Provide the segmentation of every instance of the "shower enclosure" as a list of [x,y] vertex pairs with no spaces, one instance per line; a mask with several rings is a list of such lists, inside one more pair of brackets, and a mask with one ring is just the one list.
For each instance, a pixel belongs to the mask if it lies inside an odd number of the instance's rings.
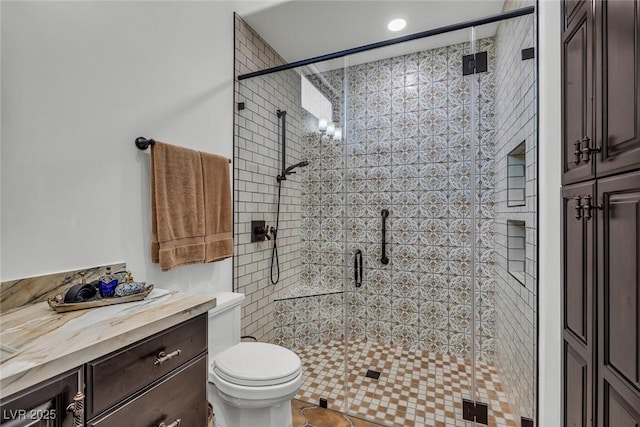
[[[299,353],[305,367],[304,382],[297,398],[310,403],[326,402],[330,408],[385,425],[448,426],[487,425],[500,426],[532,426],[536,417],[537,329],[537,194],[537,102],[535,13],[523,15],[294,68],[249,77],[245,74],[281,65],[285,62],[240,17],[236,17],[236,121],[234,168],[235,228],[234,289],[248,295],[243,311],[243,334],[285,346]],[[265,221],[266,227],[277,225],[280,281],[274,286],[269,279],[273,240],[251,242],[252,221]],[[279,184],[276,179],[284,167],[309,162]],[[505,10],[523,8],[531,3],[507,1]],[[286,160],[280,156],[283,135],[287,143]],[[286,111],[286,128],[278,118],[277,111]]]

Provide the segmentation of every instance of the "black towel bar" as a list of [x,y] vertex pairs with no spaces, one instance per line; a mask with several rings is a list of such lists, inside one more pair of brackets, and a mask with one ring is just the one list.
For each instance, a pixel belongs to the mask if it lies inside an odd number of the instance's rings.
[[[149,146],[154,145],[156,141],[153,139],[148,139],[144,137],[139,137],[135,139],[135,144],[138,149],[142,150],[146,150]],[[229,163],[233,163],[231,159],[229,159]]]

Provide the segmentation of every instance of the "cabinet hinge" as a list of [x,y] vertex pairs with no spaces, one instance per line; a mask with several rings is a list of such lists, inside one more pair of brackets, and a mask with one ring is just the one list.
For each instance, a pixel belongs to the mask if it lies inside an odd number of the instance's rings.
[[488,408],[487,404],[480,402],[475,402],[467,399],[463,399],[463,419],[469,421],[474,421],[480,424],[488,425]]
[[463,56],[462,60],[463,76],[465,75],[474,74],[487,71],[487,52],[483,51],[475,54],[467,55]]

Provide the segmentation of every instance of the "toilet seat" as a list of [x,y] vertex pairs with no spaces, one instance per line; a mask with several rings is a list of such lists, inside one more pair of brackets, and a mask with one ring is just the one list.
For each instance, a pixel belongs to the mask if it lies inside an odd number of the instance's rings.
[[255,342],[242,342],[231,347],[214,359],[212,368],[215,375],[229,383],[246,387],[268,387],[286,383],[296,380],[301,374],[301,360],[295,353],[283,347],[267,343]]

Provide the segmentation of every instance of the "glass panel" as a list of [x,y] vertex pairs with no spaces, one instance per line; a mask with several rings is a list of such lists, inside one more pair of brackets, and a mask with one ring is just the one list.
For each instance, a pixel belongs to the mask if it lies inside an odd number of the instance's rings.
[[537,147],[536,58],[528,59],[525,49],[535,48],[535,15],[529,15],[499,22],[493,36],[473,40],[478,52],[487,52],[488,71],[473,76],[472,96],[474,108],[472,117],[473,139],[475,147],[476,261],[474,292],[475,350],[475,400],[488,404],[489,425],[506,426],[520,426],[523,418],[536,419],[536,305],[537,285],[536,262],[537,210],[536,177]]
[[[521,50],[535,45],[534,18],[529,16],[473,29],[446,34],[341,59],[236,82],[236,101],[245,105],[236,111],[234,170],[236,243],[234,265],[234,289],[248,295],[243,309],[242,334],[283,345],[297,352],[303,363],[303,384],[296,398],[315,405],[325,398],[329,408],[388,425],[426,425],[473,426],[462,418],[463,398],[489,404],[489,425],[504,426],[520,425],[520,417],[535,418],[536,228],[536,198],[535,59],[522,61]],[[464,55],[487,51],[488,72],[462,76]],[[277,55],[260,45],[252,61],[273,67]],[[286,111],[286,153],[283,157],[283,115],[276,111]],[[251,242],[256,225],[264,231],[257,242]],[[386,225],[385,263],[382,249],[383,218]]]
[[[327,399],[331,408],[344,411],[344,302],[343,298],[345,229],[344,188],[344,162],[342,142],[333,135],[318,130],[318,118],[311,113],[324,114],[328,102],[332,117],[326,117],[339,127],[343,116],[342,71],[310,74],[308,70],[294,69],[236,82],[236,102],[240,103],[235,113],[234,194],[235,211],[234,290],[247,294],[242,313],[241,334],[289,348],[299,355],[303,364],[303,384],[295,399],[317,405],[321,398]],[[275,56],[263,46],[255,50],[254,61],[267,60]],[[256,227],[261,231],[254,242]],[[283,142],[283,122],[286,128]]]

